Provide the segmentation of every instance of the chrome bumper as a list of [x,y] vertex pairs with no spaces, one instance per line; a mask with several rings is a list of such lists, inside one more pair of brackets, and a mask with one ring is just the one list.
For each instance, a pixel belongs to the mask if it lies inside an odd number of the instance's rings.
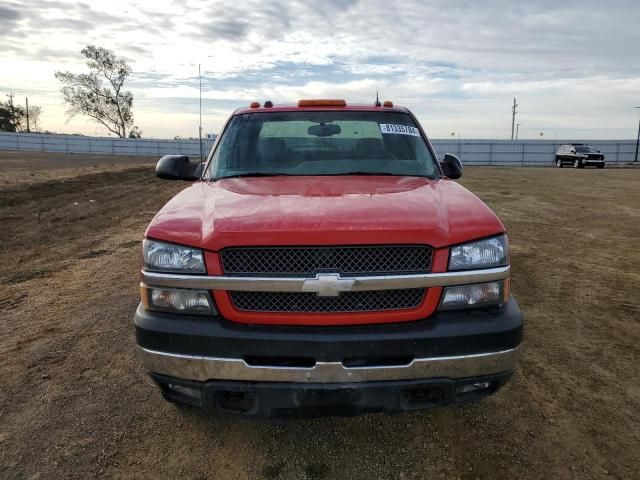
[[201,381],[216,380],[229,380],[267,382],[289,382],[338,383],[440,378],[456,379],[510,372],[515,368],[518,355],[518,348],[496,352],[459,356],[435,357],[416,359],[406,365],[363,367],[346,367],[340,362],[318,362],[312,367],[285,367],[248,365],[243,359],[220,358],[177,354],[154,351],[139,347],[139,351],[145,368],[150,372],[185,380]]
[[150,272],[152,271],[141,270],[142,286],[167,287],[212,290],[254,291],[279,292],[306,292],[313,291],[318,292],[319,287],[318,283],[324,280],[334,282],[332,294],[336,295],[341,291],[364,291],[440,287],[497,281],[508,278],[510,274],[510,266],[476,270],[421,274],[372,276],[341,277],[337,274],[330,275],[331,279],[325,278],[328,274],[320,274],[311,278],[245,277],[194,275]]

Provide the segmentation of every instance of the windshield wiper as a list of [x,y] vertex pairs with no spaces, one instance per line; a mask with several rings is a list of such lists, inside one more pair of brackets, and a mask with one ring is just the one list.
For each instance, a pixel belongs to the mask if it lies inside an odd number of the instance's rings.
[[386,172],[364,171],[351,171],[349,172],[342,172],[334,174],[335,175],[370,175],[375,176],[379,175],[390,176],[397,176],[397,174],[393,173]]
[[213,179],[215,180],[228,179],[232,178],[255,177],[261,177],[284,176],[295,176],[295,174],[287,173],[265,172],[248,172],[246,173],[242,173],[223,176],[217,177]]
[[433,179],[434,177],[422,174],[408,174],[371,171],[349,171],[347,172],[325,173],[306,173],[302,174],[292,173],[260,172],[253,172],[241,173],[217,177],[213,179],[215,181],[225,179],[251,177],[265,177],[288,176],[354,176],[358,175],[367,176],[407,176],[427,178]]
[[321,175],[337,176],[344,175],[346,176],[351,175],[374,176],[408,176],[423,177],[427,177],[426,175],[416,174],[391,173],[389,172],[364,171],[351,171],[347,172],[342,172],[326,174],[318,174]]

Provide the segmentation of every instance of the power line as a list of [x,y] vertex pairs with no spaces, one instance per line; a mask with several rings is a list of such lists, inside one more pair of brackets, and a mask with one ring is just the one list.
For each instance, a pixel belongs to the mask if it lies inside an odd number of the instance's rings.
[[12,91],[10,93],[6,95],[9,99],[9,104],[11,112],[11,122],[12,122],[16,132],[20,131],[19,130],[18,127],[18,123],[15,111],[15,107],[14,104],[13,99],[15,95]]

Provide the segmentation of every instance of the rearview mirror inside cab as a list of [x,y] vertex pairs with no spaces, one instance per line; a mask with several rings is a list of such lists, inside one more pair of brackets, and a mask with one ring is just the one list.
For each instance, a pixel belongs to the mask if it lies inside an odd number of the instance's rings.
[[320,137],[329,137],[341,133],[341,127],[336,124],[331,124],[322,123],[310,126],[307,131],[308,135]]
[[179,180],[194,181],[200,179],[202,172],[203,163],[191,163],[188,156],[182,155],[165,155],[157,162],[155,170],[156,176],[163,179],[172,180]]

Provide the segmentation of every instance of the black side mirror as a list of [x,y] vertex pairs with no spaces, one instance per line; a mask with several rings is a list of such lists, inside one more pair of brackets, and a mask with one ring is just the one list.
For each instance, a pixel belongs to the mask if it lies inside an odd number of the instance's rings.
[[155,170],[156,176],[163,179],[172,180],[181,180],[194,181],[200,179],[202,172],[203,163],[189,163],[189,156],[179,155],[165,155],[157,162]]
[[440,166],[445,176],[451,179],[457,179],[461,177],[463,172],[463,167],[461,162],[458,157],[452,154],[446,153],[444,157],[444,160],[440,162]]

